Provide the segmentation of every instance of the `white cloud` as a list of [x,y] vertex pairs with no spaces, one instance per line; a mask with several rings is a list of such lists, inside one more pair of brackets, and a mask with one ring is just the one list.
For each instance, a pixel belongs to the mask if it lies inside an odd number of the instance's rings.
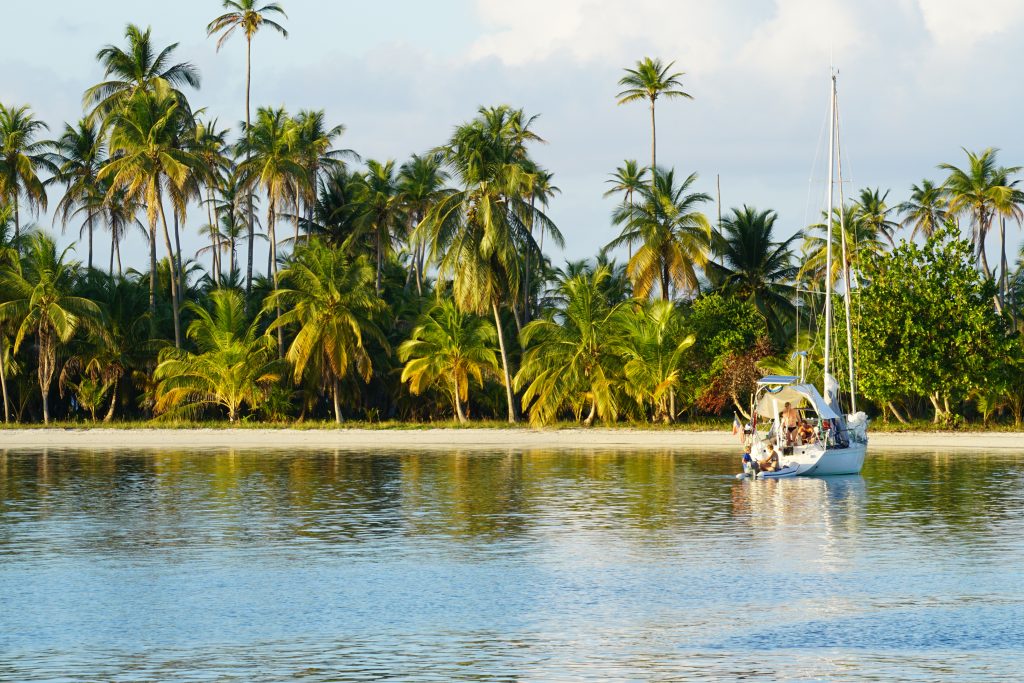
[[969,49],[987,38],[1008,32],[1020,24],[1024,16],[1024,5],[1018,0],[989,0],[970,2],[959,0],[918,0],[919,9],[925,25],[934,41],[941,47],[961,52]]

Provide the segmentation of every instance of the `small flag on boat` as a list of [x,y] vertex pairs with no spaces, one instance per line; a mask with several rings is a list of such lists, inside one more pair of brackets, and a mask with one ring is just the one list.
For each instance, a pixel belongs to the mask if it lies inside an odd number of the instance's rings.
[[732,433],[734,436],[738,434],[742,434],[742,427],[741,423],[738,418],[738,417],[734,412],[734,418],[733,422]]

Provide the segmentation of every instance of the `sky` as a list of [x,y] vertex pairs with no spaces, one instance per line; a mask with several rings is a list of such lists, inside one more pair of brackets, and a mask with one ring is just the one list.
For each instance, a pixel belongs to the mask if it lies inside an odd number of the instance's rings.
[[[496,0],[392,0],[386,3],[285,0],[287,40],[267,30],[255,38],[252,105],[325,110],[328,121],[348,127],[340,144],[368,158],[404,160],[444,142],[455,125],[472,118],[480,105],[508,104],[541,116],[534,126],[546,142],[533,150],[561,190],[547,211],[566,237],[565,251],[550,254],[555,262],[592,256],[617,233],[608,220],[615,200],[602,198],[608,176],[626,159],[649,160],[649,119],[645,104],[616,105],[621,70],[647,55],[673,61],[692,100],[658,101],[658,162],[683,174],[698,173],[696,189],[715,196],[718,177],[723,211],[746,204],[777,211],[780,238],[816,221],[825,202],[825,136],[830,67],[838,69],[845,190],[847,198],[864,186],[890,190],[889,204],[899,204],[921,178],[942,179],[938,163],[963,164],[964,151],[997,147],[1002,165],[1024,165],[1024,144],[1018,123],[1024,102],[1018,65],[1024,62],[1024,45],[1018,38],[1024,19],[1024,3],[1008,0],[963,3],[956,0],[674,0],[519,0],[513,4]],[[152,25],[157,46],[178,42],[177,57],[199,66],[204,82],[189,100],[225,125],[244,120],[244,40],[232,37],[219,53],[204,28],[221,10],[218,0],[107,0],[95,3],[55,0],[13,5],[4,16],[19,31],[7,31],[0,47],[0,103],[30,106],[55,134],[82,115],[81,93],[104,75],[94,56],[105,43],[124,44],[124,24]],[[196,232],[206,212],[192,207],[182,247],[190,254],[203,244]],[[142,264],[145,252],[143,237],[133,236],[123,251],[129,260]],[[108,249],[101,236],[96,258],[104,264]],[[70,245],[78,231],[72,224],[61,240]],[[60,235],[46,213],[37,222]],[[713,201],[704,207],[710,217],[717,211]],[[60,199],[57,188],[51,190],[51,206]]]

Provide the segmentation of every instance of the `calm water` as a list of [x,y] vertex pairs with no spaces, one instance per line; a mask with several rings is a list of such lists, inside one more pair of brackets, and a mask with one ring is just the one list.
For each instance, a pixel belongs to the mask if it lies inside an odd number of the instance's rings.
[[1024,454],[885,454],[873,449],[862,477],[739,482],[734,454],[684,452],[538,451],[497,453],[193,452],[0,452],[0,680],[120,681],[577,680],[777,679],[890,680],[1013,680],[1024,675]]

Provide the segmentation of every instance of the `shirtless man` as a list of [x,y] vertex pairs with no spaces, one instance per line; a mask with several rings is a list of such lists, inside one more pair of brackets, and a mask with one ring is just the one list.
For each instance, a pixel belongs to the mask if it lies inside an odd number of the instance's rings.
[[790,446],[794,444],[796,435],[796,430],[800,421],[800,417],[798,411],[792,407],[790,402],[786,402],[783,410],[781,414],[781,420],[786,438],[786,444]]

